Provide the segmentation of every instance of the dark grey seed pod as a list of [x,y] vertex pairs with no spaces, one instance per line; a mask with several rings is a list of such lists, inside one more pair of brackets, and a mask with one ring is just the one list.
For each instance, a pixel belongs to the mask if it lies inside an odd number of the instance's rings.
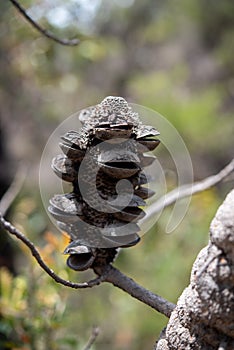
[[141,163],[141,167],[144,167],[142,168],[149,166],[153,164],[153,163],[156,159],[156,157],[148,156],[141,156],[140,159]]
[[77,171],[74,167],[74,164],[72,160],[63,155],[59,155],[52,159],[52,168],[56,174],[57,175],[65,181],[70,182],[72,182],[76,180],[77,178]]
[[158,136],[160,134],[154,127],[146,125],[141,124],[137,129],[136,136],[137,141],[139,139],[155,136]]
[[68,233],[73,241],[77,242],[77,244],[82,245],[84,245],[91,248],[96,248],[101,245],[104,248],[112,248],[114,244],[114,246],[116,246],[120,247],[120,246],[116,240],[120,237],[115,237],[105,236],[102,229],[97,227],[88,225],[84,222],[80,220],[77,220],[77,222],[73,224],[67,224],[63,222],[57,222],[58,226],[64,231]]
[[128,178],[136,174],[140,171],[140,167],[136,164],[134,163],[124,162],[120,163],[110,162],[111,163],[106,163],[101,165],[101,170],[109,176],[117,179],[121,179]]
[[108,238],[110,237],[103,236],[107,239],[113,244],[115,243],[118,247],[123,248],[130,247],[136,245],[140,240],[140,236],[139,238],[138,234],[137,235],[136,233],[127,235],[121,236]]
[[126,225],[126,223],[115,218],[111,223],[105,226],[102,230],[104,236],[112,238],[113,237],[125,236],[128,235],[136,233],[134,232],[139,232],[140,230],[139,226],[136,223],[132,222],[131,222]]
[[116,218],[127,222],[136,222],[143,218],[145,216],[145,212],[141,209],[137,207],[135,208],[127,207],[121,211],[116,212],[112,215]]
[[150,182],[154,179],[149,175],[146,176],[145,173],[141,172],[139,172],[136,176],[132,176],[134,177],[128,179],[130,182],[131,180],[131,182],[134,187],[137,186],[138,186],[149,183]]
[[160,140],[156,139],[144,138],[136,140],[138,141],[138,151],[141,152],[146,152],[146,149],[148,149],[148,151],[152,151],[160,144]]
[[65,141],[65,143],[75,148],[86,151],[87,143],[89,139],[89,134],[88,132],[84,127],[81,132],[71,131],[67,132],[66,134],[61,137],[61,139]]
[[77,148],[75,148],[65,143],[60,142],[59,145],[63,152],[69,159],[79,161],[77,162],[81,162],[85,154],[86,153],[82,150]]
[[73,242],[79,245],[84,245],[88,247],[96,249],[97,246],[101,245],[103,248],[108,249],[115,247],[126,247],[132,246],[139,242],[140,238],[137,233],[127,234],[129,235],[116,236],[104,235],[103,231],[96,227],[87,227],[87,225],[80,221],[78,224],[67,224],[58,221],[57,223],[61,230],[67,232],[70,236]]
[[97,159],[99,164],[114,163],[119,164],[121,168],[121,163],[129,163],[138,164],[140,163],[140,159],[137,154],[134,153],[129,151],[127,153],[126,150],[116,149],[118,150],[111,149],[106,151],[101,152]]
[[99,127],[94,129],[94,133],[95,137],[103,141],[109,140],[112,139],[116,139],[121,138],[126,139],[130,138],[132,133],[132,129],[130,128],[125,128],[125,126],[121,125],[118,125],[118,126],[110,128],[111,127]]
[[143,125],[137,113],[133,112],[131,108],[123,98],[109,96],[96,106],[85,109],[80,114],[79,118],[82,124],[80,131],[69,131],[63,136],[60,146],[64,154],[54,158],[52,162],[52,168],[57,175],[64,180],[72,183],[72,193],[54,196],[50,201],[49,211],[57,222],[58,226],[69,234],[71,241],[64,253],[69,255],[67,262],[68,266],[74,270],[81,271],[110,263],[116,255],[118,247],[131,247],[140,241],[138,221],[146,214],[140,207],[146,206],[145,200],[155,193],[142,185],[149,183],[152,179],[144,174],[144,168],[150,165],[155,161],[155,157],[143,154],[156,148],[160,141],[155,138],[160,134],[156,129],[150,126]]
[[53,206],[49,206],[48,209],[48,210],[53,217],[58,221],[61,221],[67,224],[72,224],[76,223],[78,219],[76,214],[68,214],[67,212],[61,211],[57,209]]
[[50,204],[56,209],[62,212],[73,215],[82,215],[82,211],[83,205],[74,194],[66,194],[64,195],[56,195],[50,199]]
[[147,199],[153,196],[156,193],[152,190],[141,186],[137,188],[136,188],[134,192],[135,194],[143,199]]
[[67,260],[67,265],[74,270],[78,271],[82,271],[86,270],[91,267],[95,259],[95,256],[91,248],[90,248],[86,246],[78,245],[74,242],[73,242],[65,249],[64,254],[70,254],[70,255]]
[[[128,195],[124,196],[117,196],[119,197],[114,196],[113,199],[113,200],[118,199],[115,203],[112,203],[112,206],[115,208],[120,210],[126,206],[127,207],[133,208],[141,206],[146,206],[146,203],[140,196],[133,194],[130,199],[130,201],[129,202],[129,197]],[[126,204],[127,202],[127,206]]]
[[81,253],[79,254],[72,254],[68,257],[67,262],[68,267],[76,271],[84,271],[90,268],[92,265],[95,259],[95,255],[94,257],[91,253]]

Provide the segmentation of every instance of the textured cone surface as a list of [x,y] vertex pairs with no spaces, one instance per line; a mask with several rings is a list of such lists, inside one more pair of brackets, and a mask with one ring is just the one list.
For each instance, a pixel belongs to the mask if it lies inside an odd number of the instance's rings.
[[138,243],[140,239],[138,235],[139,229],[137,223],[145,214],[142,208],[146,205],[145,200],[155,193],[144,186],[151,180],[144,173],[144,167],[150,166],[156,158],[143,153],[156,149],[160,141],[154,137],[160,134],[156,129],[150,126],[143,125],[137,113],[133,112],[131,108],[123,98],[109,96],[99,104],[81,111],[79,118],[83,127],[78,131],[70,131],[61,137],[60,147],[64,154],[56,156],[52,162],[52,168],[59,177],[72,184],[71,193],[58,195],[51,198],[49,210],[60,228],[68,233],[71,239],[70,245],[65,249],[65,253],[70,255],[67,261],[68,266],[75,270],[81,271],[93,266],[110,263],[114,259],[118,247],[129,247]]

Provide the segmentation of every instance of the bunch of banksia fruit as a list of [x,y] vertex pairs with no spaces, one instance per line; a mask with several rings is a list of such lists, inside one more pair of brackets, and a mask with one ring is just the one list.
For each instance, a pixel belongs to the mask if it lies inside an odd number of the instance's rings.
[[79,116],[82,126],[79,131],[70,131],[61,137],[60,147],[63,153],[52,160],[52,168],[56,174],[65,181],[70,182],[72,186],[71,192],[66,194],[56,194],[50,201],[49,211],[56,221],[59,228],[67,232],[71,239],[70,243],[63,252],[69,255],[67,263],[70,268],[80,271],[105,265],[113,261],[118,249],[133,246],[140,241],[139,233],[140,229],[137,223],[145,214],[142,208],[146,205],[145,200],[153,195],[153,191],[144,186],[151,180],[147,177],[143,169],[153,163],[156,157],[143,154],[146,152],[154,150],[160,142],[156,137],[160,133],[154,128],[143,124],[138,116],[123,98],[108,96],[98,105],[82,110]]

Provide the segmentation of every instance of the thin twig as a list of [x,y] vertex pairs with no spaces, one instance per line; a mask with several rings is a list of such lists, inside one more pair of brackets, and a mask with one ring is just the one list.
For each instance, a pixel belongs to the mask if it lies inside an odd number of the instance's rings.
[[[53,270],[49,268],[45,262],[43,260],[39,252],[32,242],[21,232],[16,228],[9,222],[4,219],[0,212],[0,223],[4,229],[8,231],[11,234],[15,236],[25,244],[30,250],[32,254],[37,261],[38,263],[45,272],[56,281],[56,282],[68,287],[76,289],[85,288],[90,288],[94,286],[98,285],[105,280],[105,273],[102,275],[94,279],[84,283],[76,283],[65,280],[58,276]],[[109,272],[107,268],[106,273]]]
[[47,30],[43,28],[36,22],[27,14],[25,9],[20,5],[18,1],[14,0],[9,0],[17,9],[30,24],[38,31],[43,35],[48,38],[53,40],[54,41],[66,46],[75,46],[79,44],[81,40],[77,39],[61,39],[55,36],[54,34]]
[[90,350],[91,346],[93,345],[97,338],[100,332],[100,331],[99,327],[93,327],[92,332],[92,333],[89,340],[88,341],[88,342],[83,350]]
[[[230,174],[234,171],[234,158],[225,168],[223,168],[220,172],[215,175],[213,175],[193,184],[184,185],[173,190],[169,192],[154,203],[147,209],[147,215],[145,220],[148,220],[149,216],[153,216],[159,212],[166,207],[171,205],[177,201],[186,197],[191,196],[198,193],[208,189],[220,182]],[[141,221],[144,222],[144,217]]]
[[108,282],[121,289],[126,292],[133,297],[163,314],[167,317],[170,317],[171,313],[175,309],[175,304],[171,303],[160,296],[151,292],[138,284],[132,279],[124,274],[120,271],[111,265],[110,264],[107,272],[104,267],[103,269],[96,269],[95,272],[99,274],[105,274],[105,282]]
[[20,165],[19,169],[18,169],[14,178],[11,184],[0,200],[0,214],[1,212],[3,217],[4,216],[19,193],[23,185],[26,175],[26,168],[25,163],[24,165]]

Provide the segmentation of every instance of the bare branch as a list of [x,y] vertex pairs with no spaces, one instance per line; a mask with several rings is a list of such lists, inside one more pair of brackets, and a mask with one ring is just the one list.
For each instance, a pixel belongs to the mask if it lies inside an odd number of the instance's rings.
[[39,264],[44,271],[58,283],[68,287],[76,289],[83,288],[89,288],[98,285],[102,282],[107,282],[111,283],[129,294],[133,297],[146,304],[168,317],[169,317],[175,306],[175,305],[167,301],[161,297],[151,292],[143,287],[139,285],[133,280],[122,273],[111,265],[106,265],[105,267],[93,269],[100,276],[85,283],[76,283],[65,280],[58,276],[54,271],[50,269],[42,259],[37,249],[31,241],[21,232],[10,223],[3,218],[0,213],[0,222],[3,228],[15,236],[23,242],[30,250],[32,254]]
[[[147,209],[147,218],[156,214],[166,207],[171,205],[177,201],[186,197],[191,196],[198,193],[208,189],[222,181],[224,179],[234,171],[234,158],[232,161],[218,173],[193,184],[184,185],[173,190],[169,192],[154,203]],[[144,222],[144,217],[141,221]]]
[[66,39],[61,39],[55,36],[54,34],[43,28],[29,16],[24,8],[20,5],[18,1],[14,0],[9,0],[17,9],[30,24],[38,31],[43,35],[48,38],[60,44],[67,46],[75,46],[79,44],[81,40],[77,39],[70,39],[72,40]]
[[158,295],[151,292],[138,284],[132,279],[125,275],[113,266],[109,265],[109,269],[107,272],[105,269],[95,270],[96,273],[101,274],[105,273],[105,282],[108,282],[121,289],[140,301],[149,306],[168,317],[170,317],[171,312],[174,310],[175,306],[174,304],[166,300]]
[[89,339],[87,344],[83,350],[90,350],[91,346],[93,345],[97,338],[100,332],[100,331],[99,327],[93,327],[91,337],[90,335],[90,339]]
[[13,180],[11,184],[5,193],[2,197],[0,203],[0,214],[1,212],[3,217],[19,193],[23,185],[26,175],[26,170],[25,165],[20,165]]
[[[76,283],[65,280],[60,277],[51,269],[46,264],[41,257],[39,252],[32,242],[21,232],[16,228],[9,222],[4,219],[0,212],[0,223],[4,229],[8,231],[11,234],[15,236],[25,244],[30,250],[32,254],[37,261],[38,263],[45,272],[56,281],[56,282],[68,287],[76,289],[85,288],[90,288],[94,286],[98,285],[105,280],[105,271],[104,274],[94,279],[84,283]],[[108,269],[106,269],[106,272],[108,272]]]

